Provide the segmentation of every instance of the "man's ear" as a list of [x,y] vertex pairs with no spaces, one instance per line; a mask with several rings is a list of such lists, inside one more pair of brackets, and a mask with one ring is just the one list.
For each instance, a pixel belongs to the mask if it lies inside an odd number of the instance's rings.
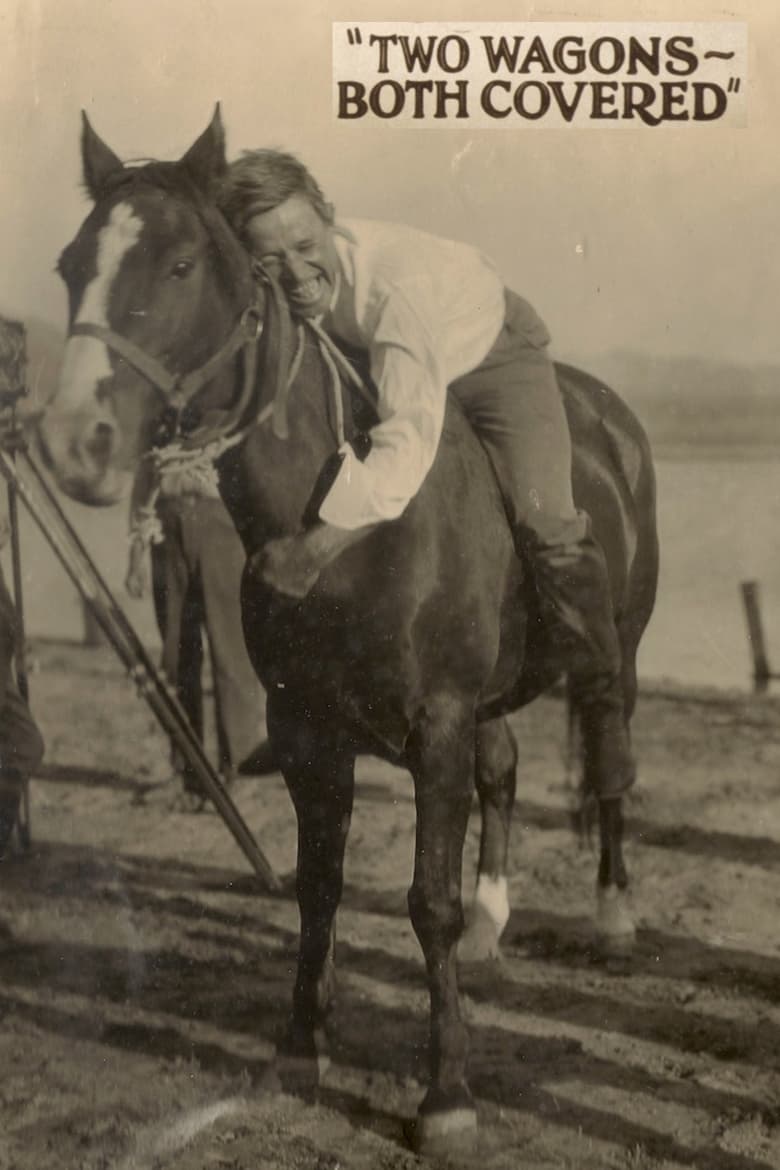
[[85,187],[93,202],[97,201],[102,193],[108,177],[123,168],[122,161],[103,141],[92,128],[86,113],[82,109],[82,129],[81,142],[83,177]]
[[206,194],[211,195],[227,170],[225,147],[225,137],[219,103],[216,104],[212,119],[208,127],[182,157],[179,162],[188,172],[198,188]]

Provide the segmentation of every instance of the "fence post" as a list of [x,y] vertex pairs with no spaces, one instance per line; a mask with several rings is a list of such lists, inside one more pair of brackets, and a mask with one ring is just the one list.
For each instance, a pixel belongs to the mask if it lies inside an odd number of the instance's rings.
[[766,690],[771,677],[760,609],[759,588],[758,582],[754,581],[742,582],[741,588],[747,623],[749,640],[753,663],[753,672],[754,684],[756,691],[762,692]]

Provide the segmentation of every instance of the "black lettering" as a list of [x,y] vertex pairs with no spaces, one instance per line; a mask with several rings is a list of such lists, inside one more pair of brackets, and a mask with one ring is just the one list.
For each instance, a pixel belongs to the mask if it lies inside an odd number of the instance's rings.
[[587,83],[583,81],[576,82],[574,95],[571,101],[567,101],[563,89],[564,83],[556,80],[548,82],[548,88],[552,92],[561,114],[567,123],[571,122],[578,107],[583,93],[587,87]]
[[[599,73],[610,74],[619,72],[625,61],[626,52],[622,42],[617,38],[605,36],[596,39],[591,46],[588,55],[591,66]],[[604,64],[602,50],[605,46],[611,54],[611,60],[608,58]]]
[[591,118],[596,119],[618,119],[618,110],[614,108],[618,87],[618,82],[595,82],[591,84],[592,96],[592,107]]
[[[720,118],[727,108],[728,100],[726,92],[718,84],[703,82],[693,82],[692,86],[694,93],[694,106],[693,121],[711,121]],[[715,100],[714,106],[709,109],[706,108],[705,98],[707,94],[712,95]]]
[[645,46],[636,38],[632,36],[629,38],[628,53],[628,64],[627,71],[628,75],[634,75],[638,72],[640,67],[654,76],[658,76],[660,69],[660,37],[655,36],[650,38],[650,47]]
[[655,89],[651,84],[644,82],[627,82],[624,87],[623,118],[630,120],[636,114],[645,125],[656,126],[660,124],[661,120],[660,116],[653,115],[649,110],[655,99]]
[[695,52],[691,51],[694,41],[693,37],[676,36],[669,39],[666,43],[665,47],[667,55],[666,71],[677,76],[689,76],[695,72],[699,65],[698,57]]
[[378,73],[385,73],[389,72],[388,56],[388,48],[390,44],[397,44],[399,38],[395,35],[382,35],[372,34],[369,39],[369,47],[379,44],[379,63],[377,69]]
[[532,40],[530,47],[526,55],[520,68],[519,72],[525,73],[530,72],[531,67],[535,65],[539,65],[543,73],[554,73],[554,68],[541,37],[536,35]]
[[[462,71],[468,63],[470,55],[469,43],[460,35],[447,35],[438,44],[436,56],[438,65],[444,72],[455,73]],[[457,47],[458,56],[454,64],[449,63],[448,56],[448,50],[451,43]]]
[[481,39],[484,45],[489,67],[492,73],[497,72],[502,67],[512,72],[516,72],[517,68],[520,48],[525,37],[515,35],[511,48],[507,39],[503,35],[496,40],[491,36],[482,36]]
[[498,109],[493,104],[493,91],[497,89],[502,90],[508,94],[511,90],[511,84],[507,81],[500,80],[488,82],[483,88],[480,97],[480,104],[482,109],[489,117],[498,118],[505,118],[511,113],[510,109]]
[[[514,106],[517,114],[530,120],[537,120],[541,118],[548,112],[551,102],[550,94],[547,86],[540,82],[530,81],[521,83],[517,88],[514,97]],[[526,97],[527,92],[538,93],[539,103],[538,109],[534,110],[527,107]]]
[[453,117],[460,118],[468,118],[467,97],[467,80],[459,80],[454,83],[454,90],[447,90],[447,83],[443,81],[436,81],[436,103],[434,117],[439,119],[448,117],[445,107],[445,103],[454,99],[457,103],[457,111]]
[[[377,117],[385,119],[394,118],[403,110],[405,102],[404,90],[400,83],[392,80],[387,80],[376,84],[369,92],[369,105],[371,110]],[[383,108],[381,96],[388,92],[391,96],[392,104],[389,109]]]
[[338,81],[338,119],[351,119],[364,117],[367,111],[367,104],[365,100],[365,87],[363,83],[354,81]]
[[662,96],[662,118],[667,121],[687,121],[690,117],[689,111],[685,110],[678,112],[676,108],[684,104],[688,87],[688,82],[680,82],[670,83],[666,82],[661,84]]
[[419,66],[422,72],[427,73],[430,68],[436,44],[436,36],[429,36],[427,46],[424,46],[422,38],[416,36],[412,42],[408,36],[400,36],[400,43],[406,67],[409,72],[413,72]]
[[553,47],[553,59],[558,69],[562,72],[569,74],[581,73],[585,67],[586,55],[583,47],[583,38],[576,36],[561,37]]
[[408,80],[405,84],[405,92],[414,94],[414,102],[412,115],[414,119],[423,119],[425,115],[425,108],[424,94],[432,92],[434,87],[433,81],[429,80]]

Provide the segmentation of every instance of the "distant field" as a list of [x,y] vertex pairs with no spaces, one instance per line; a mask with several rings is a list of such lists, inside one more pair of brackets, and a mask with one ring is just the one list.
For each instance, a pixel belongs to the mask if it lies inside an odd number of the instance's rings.
[[780,444],[780,367],[765,365],[742,365],[717,362],[695,357],[659,357],[624,351],[615,351],[580,364],[615,389],[639,415],[656,449],[684,445],[689,448],[715,448],[741,459],[754,447],[765,449]]

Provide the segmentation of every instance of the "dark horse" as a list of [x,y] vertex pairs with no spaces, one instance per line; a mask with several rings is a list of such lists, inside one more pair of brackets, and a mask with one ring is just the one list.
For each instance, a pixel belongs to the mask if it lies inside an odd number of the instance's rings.
[[[296,810],[299,825],[297,883],[301,933],[292,1015],[276,1055],[280,1070],[321,1069],[328,1048],[324,1028],[334,991],[335,928],[358,753],[375,753],[407,767],[414,780],[417,820],[414,873],[408,899],[411,920],[424,954],[430,991],[430,1084],[416,1120],[418,1146],[461,1145],[476,1128],[476,1112],[466,1083],[467,1033],[460,1016],[456,961],[464,920],[461,897],[462,853],[475,782],[483,816],[472,941],[490,933],[494,947],[508,915],[506,872],[508,830],[515,789],[516,744],[504,716],[548,688],[563,668],[540,634],[531,588],[523,581],[495,480],[484,452],[457,407],[450,403],[436,464],[401,518],[365,533],[329,565],[302,601],[283,599],[264,583],[262,565],[269,549],[308,522],[322,469],[336,448],[340,405],[339,367],[311,326],[294,322],[276,285],[258,283],[246,254],[215,207],[214,190],[226,166],[219,114],[180,161],[126,168],[85,121],[82,145],[85,182],[95,206],[59,262],[70,300],[70,334],[59,388],[42,427],[42,439],[63,490],[89,504],[114,499],[119,471],[131,467],[149,448],[164,410],[175,420],[183,447],[215,459],[223,495],[247,551],[241,602],[248,649],[268,696],[268,731]],[[574,442],[576,494],[606,551],[623,654],[627,714],[634,710],[636,648],[653,607],[657,570],[653,472],[647,440],[637,420],[609,390],[577,370],[559,368]],[[601,857],[597,887],[601,930],[617,944],[629,944],[633,929],[626,907],[620,800],[600,805]]]

